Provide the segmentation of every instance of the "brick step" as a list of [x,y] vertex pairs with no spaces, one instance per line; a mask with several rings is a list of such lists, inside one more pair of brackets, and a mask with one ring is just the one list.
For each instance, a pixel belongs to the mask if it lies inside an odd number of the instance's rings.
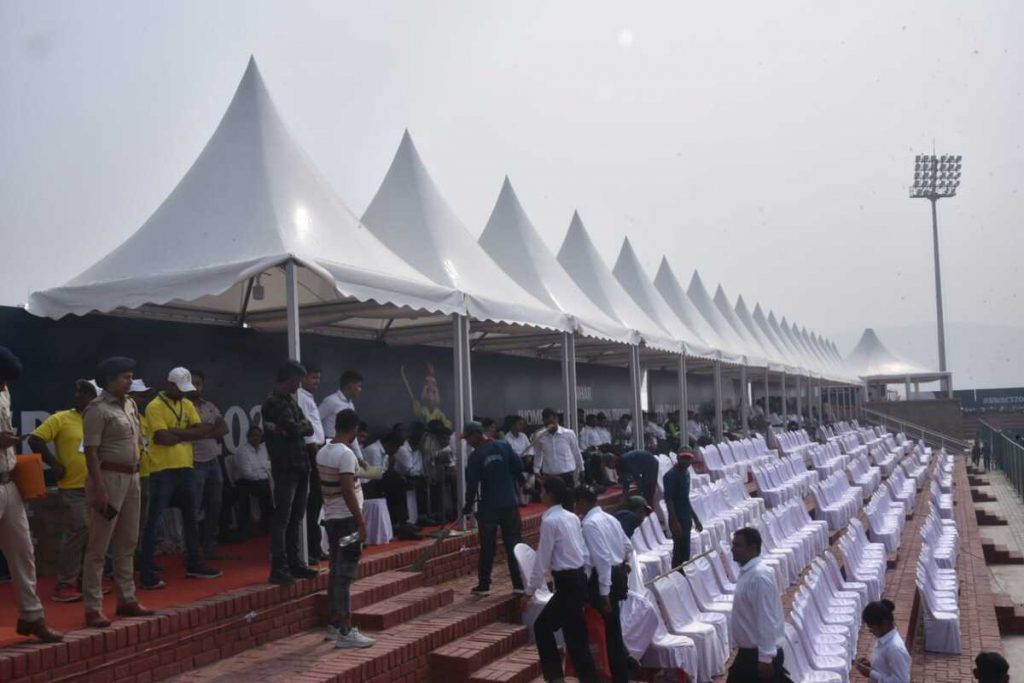
[[541,675],[540,661],[535,646],[524,646],[501,658],[475,671],[469,679],[469,683],[529,683]]
[[996,497],[984,492],[972,488],[970,491],[971,493],[971,500],[975,503],[999,502]]
[[276,642],[251,649],[207,667],[183,673],[171,680],[181,682],[259,680],[263,683],[290,683],[297,680],[306,683],[391,683],[395,681],[419,681],[432,680],[428,653],[496,622],[518,619],[519,596],[507,594],[480,598],[470,596],[381,632],[368,634],[377,641],[372,648],[357,650],[336,650],[332,642],[324,641],[324,630],[317,628]]
[[434,587],[424,587],[411,590],[392,598],[352,611],[352,622],[360,629],[376,631],[383,631],[452,603],[454,599],[453,589],[438,589]]
[[1000,635],[1004,636],[1011,635],[1020,635],[1024,634],[1024,605],[1015,604],[1007,594],[1003,593],[999,593],[994,596],[995,600],[995,607],[996,615],[999,627]]
[[968,482],[971,487],[989,486],[989,482],[986,480],[976,476],[968,476]]
[[992,542],[983,542],[982,548],[986,564],[991,565],[1013,565],[1024,564],[1024,555],[1015,550],[1011,550],[1003,545],[998,545]]
[[464,683],[469,680],[471,674],[493,660],[504,656],[528,643],[528,629],[522,624],[494,623],[439,648],[430,653],[428,657],[433,680],[448,683]]
[[1005,518],[1001,516],[982,509],[977,508],[975,509],[976,521],[979,526],[1007,526],[1008,522]]

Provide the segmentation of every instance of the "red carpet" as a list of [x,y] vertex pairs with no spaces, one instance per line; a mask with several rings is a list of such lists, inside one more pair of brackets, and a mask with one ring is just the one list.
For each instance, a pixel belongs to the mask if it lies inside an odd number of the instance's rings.
[[[163,576],[168,585],[164,589],[152,591],[136,590],[139,601],[148,608],[159,609],[183,605],[233,589],[266,583],[269,573],[269,537],[262,537],[246,543],[222,546],[222,551],[237,558],[210,563],[224,572],[218,579],[186,579],[181,556],[158,556],[157,561],[164,570]],[[52,627],[66,632],[85,628],[83,603],[57,603],[50,600],[56,581],[55,577],[39,578],[37,589],[44,606],[46,620]],[[16,634],[15,627],[18,615],[12,583],[0,584],[0,647],[29,640]],[[426,547],[432,539],[421,541],[393,541],[387,545],[369,546],[364,552],[364,557],[387,553],[420,545]],[[112,590],[104,599],[104,613],[114,619],[116,599]],[[539,503],[520,509],[522,517],[540,515],[544,509]]]

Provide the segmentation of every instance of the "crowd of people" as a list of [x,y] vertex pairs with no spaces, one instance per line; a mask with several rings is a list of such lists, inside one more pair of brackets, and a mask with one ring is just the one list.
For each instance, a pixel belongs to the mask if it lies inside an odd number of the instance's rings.
[[[223,439],[229,429],[218,407],[205,395],[206,377],[201,371],[174,367],[156,395],[135,372],[135,360],[116,356],[99,363],[94,379],[73,382],[70,408],[54,413],[30,434],[19,437],[13,427],[9,387],[23,372],[19,359],[0,346],[0,546],[10,568],[19,609],[17,632],[51,643],[64,637],[46,625],[36,586],[34,553],[23,501],[12,478],[21,439],[42,456],[55,478],[64,516],[54,601],[84,603],[85,626],[103,628],[112,623],[102,610],[104,573],[113,578],[117,618],[154,615],[140,603],[135,589],[158,590],[168,585],[155,556],[159,539],[175,534],[165,520],[170,509],[179,511],[186,578],[207,579],[221,576],[219,540],[251,538],[255,518],[270,537],[270,583],[285,585],[319,574],[311,565],[329,562],[327,637],[339,648],[368,648],[376,643],[352,624],[350,591],[367,537],[364,500],[383,497],[399,538],[418,538],[420,528],[474,515],[480,542],[476,596],[490,593],[499,530],[505,547],[512,592],[529,596],[550,582],[553,594],[532,626],[545,680],[562,680],[564,672],[554,633],[561,630],[569,658],[580,681],[597,680],[584,614],[588,605],[602,616],[611,678],[626,682],[635,666],[623,641],[619,606],[627,597],[633,534],[663,497],[673,546],[672,567],[679,572],[690,557],[691,532],[703,527],[690,502],[690,471],[696,456],[689,448],[707,440],[707,425],[691,412],[683,424],[674,413],[662,425],[643,413],[643,448],[635,448],[630,414],[611,422],[601,413],[580,415],[580,434],[565,426],[557,410],[543,409],[542,424],[531,428],[520,416],[469,421],[458,435],[442,419],[393,425],[373,438],[355,408],[365,380],[355,370],[342,373],[336,390],[317,402],[321,381],[319,369],[290,360],[280,367],[256,423],[233,454],[225,454]],[[771,569],[760,564],[761,536],[755,528],[742,528],[732,536],[732,557],[739,566],[730,629],[737,649],[727,681],[784,680],[782,604]],[[865,607],[862,620],[878,641],[871,658],[856,661],[856,669],[873,680],[909,681],[910,657],[893,621],[894,604],[881,600]],[[520,508],[535,500],[544,505],[533,571],[524,576],[513,549],[522,539]],[[980,654],[974,676],[983,681],[1008,681],[1006,661],[991,652]],[[465,500],[457,501],[453,453],[463,440],[467,447]],[[612,483],[622,486],[622,505],[611,514],[597,502]],[[673,465],[661,479],[657,453],[678,451]],[[415,498],[420,515],[409,515],[409,498]],[[984,459],[984,449],[976,444],[973,459]]]

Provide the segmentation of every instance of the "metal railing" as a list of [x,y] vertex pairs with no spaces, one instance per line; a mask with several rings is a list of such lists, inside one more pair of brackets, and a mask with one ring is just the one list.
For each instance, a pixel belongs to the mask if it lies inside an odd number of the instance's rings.
[[909,421],[864,407],[861,411],[872,421],[878,422],[885,430],[894,429],[903,433],[909,438],[919,438],[932,448],[945,448],[949,450],[955,450],[965,454],[968,450],[968,443],[961,439]]
[[992,463],[1002,471],[1014,486],[1019,495],[1024,496],[1024,447],[1008,436],[1002,430],[995,427],[982,419],[977,432],[976,440],[984,443],[987,448]]

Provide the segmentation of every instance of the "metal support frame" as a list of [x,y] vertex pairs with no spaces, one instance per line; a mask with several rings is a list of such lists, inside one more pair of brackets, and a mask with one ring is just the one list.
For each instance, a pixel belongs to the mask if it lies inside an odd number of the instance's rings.
[[819,378],[817,389],[818,420],[820,423],[824,424],[825,420],[823,411],[824,399],[824,388],[821,379]]
[[565,426],[578,433],[580,427],[578,419],[576,383],[576,365],[575,332],[562,332],[562,368],[563,386],[565,394]]
[[715,427],[716,441],[721,442],[724,438],[723,411],[723,394],[721,367],[721,361],[717,359],[713,361],[714,381],[715,411]]
[[640,345],[630,345],[629,365],[632,395],[632,405],[633,419],[631,423],[634,440],[634,447],[639,449],[644,447],[644,429],[641,396],[642,372],[640,364]]
[[[285,263],[286,297],[286,311],[288,354],[290,359],[301,361],[301,356],[297,268],[294,261],[290,260]],[[309,550],[306,529],[306,516],[304,512],[301,526],[299,555],[307,565],[309,560]]]
[[[463,432],[467,421],[471,420],[473,408],[470,349],[470,322],[468,316],[453,314],[453,359],[454,389],[454,430],[458,434]],[[458,438],[455,452],[455,464],[457,480],[456,506],[460,510],[466,495],[465,465],[468,455],[465,441]],[[459,526],[462,531],[466,530],[466,517],[460,514]]]
[[[680,406],[679,411],[679,421],[681,436],[681,442],[686,434],[686,428],[688,416],[688,393],[687,366],[686,355],[680,354],[678,362],[678,371],[677,376],[679,387],[679,402]],[[685,447],[687,444],[680,444]]]
[[796,393],[795,397],[796,403],[796,414],[801,417],[803,417],[802,387],[801,384],[801,376],[797,375],[795,379],[795,385]]
[[770,412],[770,391],[769,370],[766,366],[764,374],[764,397],[763,414],[766,424],[768,424],[768,419]]
[[787,384],[786,380],[787,374],[784,370],[781,374],[780,382],[781,392],[781,403],[780,416],[784,425],[788,425]]
[[750,438],[749,419],[749,391],[747,366],[744,364],[740,366],[740,411],[741,427],[744,438]]

